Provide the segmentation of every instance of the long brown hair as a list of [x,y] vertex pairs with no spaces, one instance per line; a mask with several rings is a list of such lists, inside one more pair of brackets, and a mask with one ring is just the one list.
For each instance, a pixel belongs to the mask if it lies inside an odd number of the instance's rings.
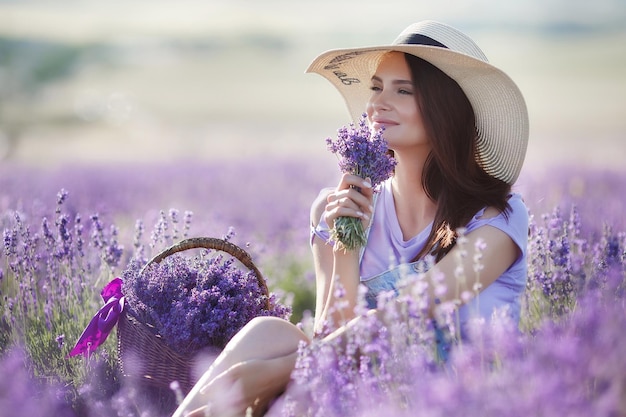
[[413,83],[416,89],[416,98],[426,130],[431,140],[432,149],[423,167],[421,182],[427,194],[437,205],[433,226],[426,244],[414,260],[418,259],[429,253],[433,254],[438,262],[456,243],[458,229],[465,226],[478,211],[484,207],[491,206],[505,213],[509,206],[507,200],[512,186],[489,175],[479,165],[476,157],[478,132],[476,128],[474,110],[458,83],[429,62],[409,54],[404,55],[411,71]]

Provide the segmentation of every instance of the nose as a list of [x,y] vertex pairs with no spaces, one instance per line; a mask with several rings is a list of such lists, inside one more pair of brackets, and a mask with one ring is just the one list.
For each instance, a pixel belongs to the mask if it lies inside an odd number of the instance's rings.
[[383,90],[378,92],[374,92],[370,97],[367,103],[366,108],[367,113],[371,116],[374,112],[378,112],[390,109],[390,106],[388,102],[387,97]]

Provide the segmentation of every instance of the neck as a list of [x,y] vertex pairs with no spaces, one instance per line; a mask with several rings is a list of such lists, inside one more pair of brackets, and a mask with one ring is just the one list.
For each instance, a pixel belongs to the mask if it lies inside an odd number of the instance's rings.
[[397,160],[398,162],[392,182],[395,206],[398,219],[405,241],[416,235],[426,228],[433,220],[435,215],[437,206],[435,202],[428,197],[421,183],[422,172],[426,156],[416,158],[415,155],[407,161],[406,155],[398,155]]
[[394,156],[397,162],[393,181],[396,191],[400,191],[404,195],[421,200],[431,200],[427,197],[421,181],[424,166],[428,156],[428,150],[421,150],[409,153],[405,152],[396,152]]

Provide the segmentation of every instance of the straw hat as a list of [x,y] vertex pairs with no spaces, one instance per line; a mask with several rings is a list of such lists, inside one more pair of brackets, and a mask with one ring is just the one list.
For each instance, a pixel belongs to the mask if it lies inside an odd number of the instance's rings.
[[363,113],[370,95],[370,80],[382,55],[390,50],[412,54],[433,64],[457,82],[468,98],[474,110],[478,132],[477,161],[487,173],[512,185],[518,177],[525,157],[529,133],[528,113],[523,96],[514,82],[503,72],[490,64],[482,51],[468,36],[447,25],[432,21],[423,21],[412,25],[405,29],[391,45],[334,50],[318,55],[306,71],[320,74],[330,81],[339,91],[345,100],[352,118],[357,121]]

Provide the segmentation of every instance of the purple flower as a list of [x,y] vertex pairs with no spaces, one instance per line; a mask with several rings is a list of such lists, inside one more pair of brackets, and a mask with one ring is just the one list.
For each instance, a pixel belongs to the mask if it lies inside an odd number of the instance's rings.
[[153,325],[171,348],[185,354],[193,354],[206,347],[215,347],[222,348],[248,321],[257,316],[271,315],[287,319],[290,313],[289,309],[277,302],[276,298],[264,294],[253,272],[238,268],[233,259],[203,249],[198,256],[185,256],[177,254],[168,257],[157,264],[150,265],[140,277],[139,272],[141,265],[137,260],[133,260],[123,274],[124,285],[123,290],[128,305],[139,317]]
[[0,381],[0,404],[2,404],[0,415],[9,416],[73,417],[77,415],[71,408],[69,403],[65,401],[64,397],[66,393],[64,388],[52,378],[37,378],[25,364],[29,363],[27,354],[22,347],[13,347],[4,352],[0,359],[0,371],[4,377]]
[[[378,130],[372,136],[372,130],[368,125],[366,116],[364,113],[357,126],[353,123],[338,130],[337,140],[333,141],[330,137],[326,140],[328,148],[331,152],[337,154],[339,158],[339,167],[342,172],[357,175],[364,179],[369,178],[374,188],[387,179],[393,174],[396,162],[390,153],[386,142],[382,136],[382,130]],[[334,240],[341,243],[348,250],[360,248],[366,244],[367,237],[360,219],[353,217],[343,217],[336,220],[331,235]]]
[[18,239],[17,238],[17,233],[16,229],[5,229],[3,233],[5,256],[9,257],[16,254],[17,244]]
[[[59,350],[56,335],[76,338],[97,306],[96,288],[101,288],[102,279],[119,270],[107,263],[116,259],[116,248],[125,247],[119,266],[150,257],[150,232],[142,226],[156,224],[162,207],[169,225],[156,242],[164,247],[166,235],[174,236],[175,224],[168,208],[175,203],[195,213],[192,234],[217,236],[229,225],[255,234],[254,250],[266,260],[263,266],[272,285],[287,292],[310,294],[314,278],[308,262],[308,210],[312,195],[332,179],[332,170],[320,169],[320,161],[307,154],[306,159],[248,159],[241,163],[215,159],[211,164],[201,163],[84,167],[74,165],[56,171],[27,168],[7,161],[0,166],[0,223],[3,239],[0,255],[3,291],[0,302],[3,375],[12,375],[0,382],[0,415],[64,415],[54,404],[70,400],[79,415],[100,416],[172,415],[159,410],[155,401],[144,401],[137,385],[116,377],[114,342],[97,353],[109,353],[110,361],[65,361],[66,344]],[[423,301],[412,295],[406,306],[384,331],[374,320],[365,322],[351,334],[345,346],[310,346],[301,354],[286,396],[280,400],[289,416],[432,416],[455,415],[507,416],[625,416],[626,357],[621,349],[626,343],[626,217],[624,213],[626,178],[624,171],[587,169],[579,167],[526,173],[526,179],[517,183],[532,213],[536,213],[529,240],[529,295],[522,304],[523,331],[511,333],[504,325],[497,331],[482,322],[472,328],[472,338],[451,351],[451,364],[443,369],[432,359],[433,334]],[[190,231],[182,209],[178,218],[178,236]],[[52,330],[46,328],[46,299],[53,305]],[[61,187],[70,190],[59,211],[55,212]],[[61,258],[54,256],[66,243],[72,252]],[[10,347],[25,344],[22,355],[12,354]],[[111,219],[121,219],[118,232],[111,229]],[[70,391],[48,390],[59,383]],[[291,198],[275,202],[288,189]],[[136,241],[132,221],[139,218]],[[344,355],[357,352],[358,361]],[[256,202],[250,216],[250,201]],[[101,213],[91,221],[90,213]],[[199,292],[192,297],[203,300]],[[559,205],[560,215],[552,210]]]
[[340,157],[339,166],[342,172],[357,175],[363,178],[370,178],[373,187],[388,179],[393,173],[396,163],[395,159],[390,155],[387,143],[382,136],[383,130],[378,130],[372,136],[372,130],[368,125],[365,113],[356,127],[353,123],[348,126],[341,127],[338,131],[337,140],[333,141],[330,137],[326,139],[328,149]]
[[56,341],[59,348],[60,349],[62,349],[63,348],[65,335],[63,334],[56,336],[55,341]]

